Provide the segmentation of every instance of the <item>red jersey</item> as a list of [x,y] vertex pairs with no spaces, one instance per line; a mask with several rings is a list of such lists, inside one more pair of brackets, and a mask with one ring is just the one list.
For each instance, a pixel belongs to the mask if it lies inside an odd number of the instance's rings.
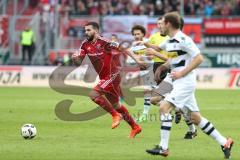
[[95,42],[87,41],[89,40],[84,40],[79,50],[80,52],[80,56],[83,58],[87,55],[89,58],[99,76],[100,79],[106,79],[111,77],[111,76],[119,73],[121,67],[120,62],[120,54],[119,50],[116,49],[118,48],[111,48],[109,47],[110,43],[110,41],[101,37],[99,37]]

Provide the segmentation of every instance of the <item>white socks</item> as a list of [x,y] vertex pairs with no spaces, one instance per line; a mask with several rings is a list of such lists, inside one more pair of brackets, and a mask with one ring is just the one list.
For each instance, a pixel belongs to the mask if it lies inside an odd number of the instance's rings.
[[214,128],[213,124],[209,122],[206,118],[202,117],[201,121],[198,125],[202,130],[203,132],[212,137],[221,145],[224,146],[226,144],[227,140],[227,139],[220,134],[217,129]]

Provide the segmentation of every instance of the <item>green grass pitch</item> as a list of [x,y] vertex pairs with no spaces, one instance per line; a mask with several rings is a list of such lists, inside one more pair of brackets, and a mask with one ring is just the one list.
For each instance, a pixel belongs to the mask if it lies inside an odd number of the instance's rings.
[[[173,124],[170,143],[170,155],[166,158],[146,154],[145,149],[153,148],[153,145],[159,143],[159,128],[160,124],[159,120],[154,120],[141,124],[143,131],[134,140],[127,138],[130,131],[129,127],[123,120],[119,127],[113,130],[111,128],[111,117],[107,115],[88,121],[82,122],[68,122],[60,120],[56,117],[54,110],[55,106],[60,100],[67,99],[73,99],[74,101],[71,111],[77,113],[88,111],[96,106],[88,97],[84,97],[64,95],[47,88],[0,88],[0,160],[74,160],[157,160],[161,159],[174,160],[218,160],[223,159],[223,154],[218,144],[212,139],[204,134],[198,129],[198,136],[193,140],[184,140],[183,137],[187,129],[186,124],[182,121],[177,125]],[[196,94],[202,115],[209,119],[223,135],[232,137],[235,142],[232,152],[232,160],[240,160],[240,90],[197,90]],[[31,140],[26,140],[21,137],[20,132],[20,127],[26,123],[33,123],[37,128],[38,132],[36,137]],[[130,112],[135,115],[142,111],[142,107],[143,99],[138,99],[135,107],[128,107]],[[151,114],[158,116],[158,108],[152,105]]]

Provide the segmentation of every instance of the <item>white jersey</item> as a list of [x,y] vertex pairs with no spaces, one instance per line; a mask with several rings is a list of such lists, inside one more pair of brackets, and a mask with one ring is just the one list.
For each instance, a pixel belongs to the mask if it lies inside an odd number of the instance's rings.
[[[186,35],[183,32],[179,31],[175,34],[175,36],[167,40],[161,44],[160,43],[160,48],[161,48],[169,52],[177,52],[178,55],[170,60],[171,68],[172,71],[180,71],[184,69],[192,61],[194,57],[201,53],[200,52],[200,51],[196,45],[191,38]],[[173,87],[173,89],[170,93],[170,94],[165,97],[165,100],[175,105],[175,107],[182,109],[185,107],[189,110],[192,111],[199,111],[194,94],[194,93],[196,86],[196,75],[194,71],[192,71],[183,77],[173,81],[172,83]]]
[[[148,57],[147,55],[146,57],[145,50],[146,49],[148,48],[144,45],[135,45],[135,42],[133,42],[132,47],[131,45],[130,50],[135,54],[141,56],[142,60],[146,61],[144,62],[151,64],[149,63],[153,63],[153,60],[150,60]],[[128,55],[127,62],[127,63],[132,64],[136,64],[136,62],[129,56]],[[148,39],[145,39],[145,37],[143,41],[148,41]]]
[[177,56],[170,59],[171,69],[174,71],[179,71],[185,68],[194,57],[200,53],[200,51],[199,49],[190,37],[189,37],[182,32],[180,31],[178,31],[175,36],[171,38],[160,44],[160,48],[167,51],[168,52],[176,52],[177,54]]
[[[154,61],[153,60],[148,58],[145,53],[145,49],[148,48],[144,45],[137,45],[135,46],[133,41],[133,44],[131,48],[129,49],[135,54],[141,56],[141,59],[148,64],[150,64],[149,66],[146,70],[142,70],[140,71],[139,75],[143,80],[143,84],[144,82],[145,89],[150,90],[153,88],[151,87],[156,85],[155,84],[153,70],[153,65]],[[127,62],[129,64],[136,64],[135,60],[134,60],[129,56],[128,55]],[[144,41],[147,41],[147,39],[144,39]]]

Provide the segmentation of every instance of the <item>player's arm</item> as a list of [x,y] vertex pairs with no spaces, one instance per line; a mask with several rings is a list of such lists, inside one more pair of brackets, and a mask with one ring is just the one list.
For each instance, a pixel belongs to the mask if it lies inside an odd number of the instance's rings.
[[203,54],[199,54],[197,55],[196,55],[188,65],[183,70],[179,72],[174,72],[170,74],[172,74],[172,78],[175,79],[180,78],[185,76],[200,65],[203,61],[204,59],[202,55]]
[[146,55],[151,56],[155,56],[165,61],[169,60],[168,59],[167,57],[162,54],[151,48],[147,48],[146,51]]
[[151,48],[157,51],[158,52],[160,52],[162,49],[160,46],[152,44],[148,42],[143,41],[139,41],[134,44],[136,45],[143,45],[147,47],[147,48]]
[[154,78],[155,76],[155,80],[158,84],[159,83],[164,79],[161,77],[161,73],[166,70],[169,70],[171,66],[170,64],[170,60],[168,60],[168,61],[158,67],[155,73]]
[[159,52],[163,50],[157,45],[152,44],[148,42],[144,42],[144,44],[147,48],[151,48],[158,52]]
[[125,49],[124,52],[134,60],[140,67],[141,68],[143,69],[148,67],[149,66],[145,63],[143,63],[145,62],[141,60],[141,57],[133,53],[135,52],[131,51],[131,49]]

